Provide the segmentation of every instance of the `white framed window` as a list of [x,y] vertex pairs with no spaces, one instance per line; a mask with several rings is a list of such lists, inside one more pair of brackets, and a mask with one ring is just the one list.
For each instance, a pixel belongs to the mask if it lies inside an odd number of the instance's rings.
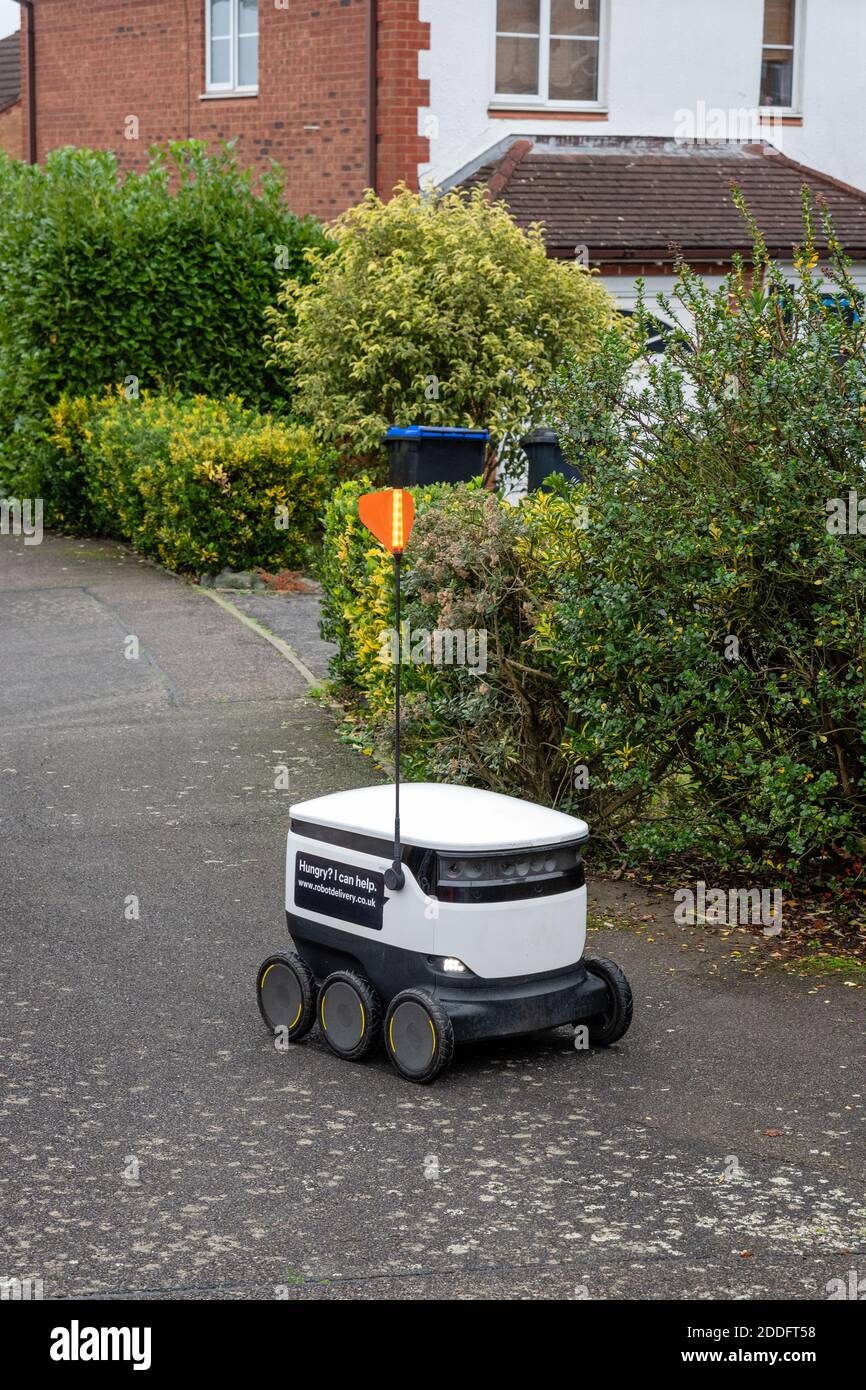
[[515,106],[547,104],[567,108],[598,107],[601,103],[607,0],[496,0],[496,50],[495,101]]
[[805,0],[764,0],[762,54],[759,104],[762,110],[773,112],[800,112],[800,80],[805,14]]
[[255,93],[258,89],[258,0],[205,0],[206,24],[206,92],[211,93]]

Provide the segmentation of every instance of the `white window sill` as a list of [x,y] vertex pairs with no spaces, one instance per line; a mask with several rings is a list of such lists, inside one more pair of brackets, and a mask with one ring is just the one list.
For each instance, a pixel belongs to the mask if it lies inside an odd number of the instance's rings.
[[247,98],[254,98],[258,96],[258,89],[247,88],[243,89],[214,91],[201,93],[198,100],[242,99]]
[[769,107],[759,107],[758,112],[760,120],[771,120],[775,118],[794,119],[801,120],[803,114],[801,110],[793,108]]
[[524,97],[507,98],[502,96],[496,96],[488,104],[488,110],[507,110],[511,111],[524,110],[530,113],[542,111],[558,111],[579,113],[584,112],[594,114],[607,114],[607,106],[603,103],[581,103],[561,101],[528,100]]

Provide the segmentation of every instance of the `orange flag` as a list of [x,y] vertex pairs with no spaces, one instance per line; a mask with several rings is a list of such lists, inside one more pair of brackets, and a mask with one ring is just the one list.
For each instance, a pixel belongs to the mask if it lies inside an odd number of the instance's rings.
[[414,521],[414,500],[406,489],[390,489],[362,495],[358,502],[359,516],[362,522],[388,550],[395,554],[403,552],[409,539]]

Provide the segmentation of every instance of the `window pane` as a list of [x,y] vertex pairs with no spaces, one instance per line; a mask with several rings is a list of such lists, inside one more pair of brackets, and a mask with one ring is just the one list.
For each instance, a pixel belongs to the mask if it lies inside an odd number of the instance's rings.
[[256,86],[258,79],[257,57],[258,53],[258,39],[256,35],[248,37],[240,37],[238,48],[238,86]]
[[539,41],[534,38],[501,38],[497,39],[496,85],[497,92],[511,94],[538,94],[538,73]]
[[573,100],[592,101],[597,100],[598,43],[565,39],[551,39],[550,51],[549,96],[551,100]]
[[538,34],[540,30],[540,0],[498,0],[497,15],[497,33],[515,33]]
[[211,6],[211,37],[227,37],[230,33],[230,6],[231,0],[210,0]]
[[239,9],[239,24],[238,31],[240,35],[252,35],[258,33],[258,7],[257,0],[240,0]]
[[788,107],[792,106],[793,82],[793,64],[791,51],[765,49],[762,64],[760,104],[764,106],[777,106]]
[[215,85],[227,84],[231,81],[230,66],[230,43],[229,38],[213,40],[211,44],[211,63],[210,82]]
[[599,7],[598,0],[589,0],[585,7],[579,9],[574,0],[551,0],[551,35],[582,35],[597,36],[599,32]]
[[764,46],[793,45],[795,0],[765,0],[764,21]]

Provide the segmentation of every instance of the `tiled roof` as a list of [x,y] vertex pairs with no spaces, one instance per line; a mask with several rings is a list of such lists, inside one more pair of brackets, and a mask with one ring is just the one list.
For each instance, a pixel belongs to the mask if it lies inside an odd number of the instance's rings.
[[21,92],[20,55],[20,36],[17,32],[0,40],[0,112],[13,104],[19,99]]
[[491,196],[504,201],[520,226],[542,221],[550,255],[574,257],[576,245],[586,245],[591,260],[634,262],[671,258],[672,248],[678,248],[690,260],[727,260],[734,251],[749,252],[752,241],[731,196],[731,184],[739,186],[774,256],[787,258],[802,239],[801,189],[804,182],[831,212],[840,238],[850,256],[866,258],[866,194],[796,163],[766,144],[685,145],[661,140],[587,139],[585,145],[560,147],[526,139],[515,141],[501,157],[486,163],[463,181],[462,187],[488,186]]

